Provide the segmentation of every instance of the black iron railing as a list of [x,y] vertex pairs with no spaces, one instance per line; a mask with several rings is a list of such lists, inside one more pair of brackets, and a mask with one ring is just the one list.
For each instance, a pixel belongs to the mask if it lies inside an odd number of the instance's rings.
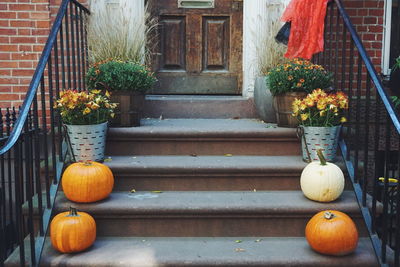
[[53,109],[54,98],[58,96],[61,89],[67,88],[84,89],[85,84],[83,80],[87,65],[86,17],[89,11],[76,0],[63,0],[32,79],[22,106],[18,110],[14,109],[0,110],[0,260],[0,266],[4,265],[11,252],[13,257],[18,257],[20,265],[38,266],[50,220],[51,213],[63,166],[63,160],[62,129],[58,115]]
[[335,0],[329,3],[325,23],[325,50],[314,57],[314,61],[324,66],[335,74],[334,84],[336,89],[344,91],[349,95],[349,104],[348,123],[344,126],[340,143],[342,154],[358,201],[378,259],[381,266],[392,265],[399,266],[400,236],[400,184],[391,178],[400,178],[400,152],[399,148],[400,132],[400,122],[390,97],[357,33],[356,27],[352,24],[341,0]]

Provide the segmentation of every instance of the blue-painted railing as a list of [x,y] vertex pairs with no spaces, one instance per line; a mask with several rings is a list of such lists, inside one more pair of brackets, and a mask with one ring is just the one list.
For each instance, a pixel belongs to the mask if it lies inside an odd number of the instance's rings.
[[335,72],[335,88],[346,92],[349,96],[349,106],[348,121],[343,130],[340,145],[344,161],[366,224],[378,260],[381,266],[393,265],[400,266],[400,193],[399,195],[400,185],[396,182],[400,175],[400,151],[399,147],[400,133],[400,122],[399,117],[388,93],[357,32],[357,27],[353,25],[341,0],[334,0],[329,3],[325,23],[325,50],[313,58],[315,62],[323,65],[329,70]]
[[76,0],[63,0],[60,7],[30,84],[22,106],[17,109],[0,110],[0,260],[0,266],[4,265],[8,257],[17,257],[21,266],[39,266],[42,251],[50,220],[51,213],[63,166],[62,155],[62,130],[58,116],[53,109],[54,98],[58,96],[60,90],[78,84],[84,89],[84,74],[87,68],[87,46],[85,24],[89,10]]

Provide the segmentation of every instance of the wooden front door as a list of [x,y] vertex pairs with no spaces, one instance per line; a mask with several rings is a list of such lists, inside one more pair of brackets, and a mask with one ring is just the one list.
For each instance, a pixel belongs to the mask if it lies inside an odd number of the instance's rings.
[[153,67],[160,81],[152,93],[159,94],[207,94],[232,95],[241,93],[242,81],[242,50],[243,6],[242,0],[211,0],[206,2],[207,6],[213,3],[214,7],[200,8],[204,2],[184,0],[156,0],[154,11],[159,19],[159,31],[157,36],[158,42],[156,54]]

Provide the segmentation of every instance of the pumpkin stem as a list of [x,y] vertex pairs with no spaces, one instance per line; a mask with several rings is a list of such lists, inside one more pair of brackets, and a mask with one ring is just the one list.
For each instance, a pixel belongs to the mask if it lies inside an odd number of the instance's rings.
[[73,207],[70,207],[70,211],[68,216],[72,216],[71,217],[75,216],[79,216],[77,212],[77,209]]
[[335,217],[335,215],[329,211],[327,211],[324,213],[324,217],[328,220],[333,219],[331,218]]
[[88,160],[84,162],[84,166],[91,166],[92,164],[93,163],[89,160]]
[[320,161],[320,164],[323,166],[327,165],[327,162],[322,152],[323,151],[322,149],[318,149],[317,151],[317,155]]

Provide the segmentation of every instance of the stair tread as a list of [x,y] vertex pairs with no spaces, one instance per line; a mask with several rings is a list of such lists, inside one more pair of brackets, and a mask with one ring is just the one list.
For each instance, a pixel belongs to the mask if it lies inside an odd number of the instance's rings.
[[176,172],[178,170],[181,172],[193,173],[201,171],[204,172],[208,170],[214,172],[218,171],[225,172],[229,170],[236,172],[248,172],[249,170],[263,172],[267,171],[272,172],[282,172],[286,173],[293,172],[299,173],[307,165],[300,156],[244,156],[240,155],[202,156],[191,155],[183,156],[154,156],[132,155],[130,156],[113,156],[108,158],[105,163],[114,171],[119,173],[132,172],[151,172],[156,169],[166,171],[164,172],[172,171]]
[[110,128],[108,132],[108,140],[121,140],[135,137],[150,138],[162,136],[164,137],[173,136],[181,138],[190,137],[239,137],[248,138],[252,137],[286,139],[284,138],[297,139],[296,134],[296,129],[292,128],[287,128],[277,127],[276,124],[266,123],[257,119],[162,119],[141,119],[141,127]]
[[339,210],[347,213],[351,215],[360,216],[359,208],[354,195],[353,191],[344,191],[341,197],[337,200],[328,204],[312,201],[306,198],[301,191],[190,191],[168,191],[160,193],[155,192],[137,192],[133,193],[125,192],[114,192],[106,199],[102,201],[88,204],[80,203],[73,203],[68,200],[62,192],[58,194],[55,207],[57,212],[68,210],[71,205],[76,207],[93,215],[106,216],[122,215],[127,216],[180,216],[184,215],[191,216],[224,216],[228,215],[257,216],[267,217],[270,216],[283,216],[287,217],[304,215],[309,216],[319,211],[328,209]]
[[[194,238],[190,237],[176,238],[172,237],[166,238],[150,237],[100,237],[88,251],[77,254],[61,254],[57,252],[46,241],[41,266],[376,266],[376,260],[369,238],[360,238],[357,249],[353,254],[341,257],[335,257],[322,255],[315,252],[309,247],[305,238],[294,238],[288,237],[284,238],[244,237],[204,237]],[[242,240],[241,244],[235,241]]]

